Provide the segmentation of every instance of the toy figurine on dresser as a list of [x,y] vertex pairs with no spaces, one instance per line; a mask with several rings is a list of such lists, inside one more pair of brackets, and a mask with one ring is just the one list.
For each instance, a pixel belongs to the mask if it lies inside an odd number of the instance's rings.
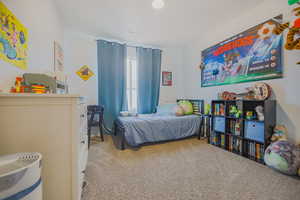
[[23,74],[23,77],[16,77],[14,88],[13,86],[10,91],[12,93],[26,93],[45,94],[67,94],[68,92],[68,86],[66,82],[60,81],[58,80],[54,77],[49,76],[45,74],[27,73]]

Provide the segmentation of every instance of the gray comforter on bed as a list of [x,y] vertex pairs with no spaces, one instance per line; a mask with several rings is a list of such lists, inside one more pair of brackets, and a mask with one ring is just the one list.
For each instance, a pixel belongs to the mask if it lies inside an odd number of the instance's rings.
[[149,115],[141,115],[137,117],[118,117],[125,130],[124,136],[128,144],[133,147],[137,147],[143,144],[147,143],[160,142],[180,139],[188,137],[195,135],[199,131],[201,122],[201,117],[196,115],[183,116],[179,117],[172,115],[161,116],[156,114]]

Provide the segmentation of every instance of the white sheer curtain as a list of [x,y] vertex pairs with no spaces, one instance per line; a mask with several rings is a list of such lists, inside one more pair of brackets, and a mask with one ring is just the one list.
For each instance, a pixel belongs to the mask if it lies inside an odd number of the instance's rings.
[[127,94],[128,110],[131,113],[136,113],[137,111],[137,65],[136,48],[132,47],[127,47],[127,60],[126,75],[127,73],[126,80],[126,85],[127,91],[126,89]]

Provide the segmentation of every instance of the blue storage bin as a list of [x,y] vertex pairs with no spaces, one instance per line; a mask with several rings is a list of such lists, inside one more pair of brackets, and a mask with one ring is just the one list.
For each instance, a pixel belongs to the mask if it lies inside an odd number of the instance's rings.
[[214,131],[225,133],[225,117],[214,117]]
[[245,138],[246,138],[257,141],[263,143],[264,143],[265,139],[264,138],[264,123],[262,122],[250,121],[246,121],[245,124]]

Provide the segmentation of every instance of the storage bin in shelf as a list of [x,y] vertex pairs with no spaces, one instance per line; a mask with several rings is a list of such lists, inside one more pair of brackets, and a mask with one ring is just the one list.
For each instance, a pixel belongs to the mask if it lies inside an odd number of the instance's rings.
[[265,140],[264,135],[265,137],[264,130],[264,122],[260,121],[256,121],[246,120],[245,123],[245,138],[263,143],[265,142]]
[[[211,138],[210,142],[216,146],[226,149],[234,153],[238,150],[237,154],[263,164],[263,157],[265,148],[267,147],[270,141],[269,140],[273,133],[273,128],[276,124],[276,100],[270,100],[261,101],[253,100],[237,100],[233,101],[213,100],[212,103]],[[257,106],[262,106],[263,108],[264,121],[259,121],[256,117],[256,110]],[[236,115],[230,112],[233,106],[236,106],[242,113],[235,119]],[[223,134],[225,137],[225,148],[221,146]],[[250,115],[251,112],[256,119],[247,119],[247,114]],[[235,123],[240,124],[239,128],[235,126]],[[225,108],[225,113],[223,113],[223,108]],[[225,105],[225,107],[219,106],[220,105]],[[217,116],[221,114],[225,116]],[[241,144],[238,149],[238,144]]]
[[214,123],[213,121],[214,126],[214,128],[213,126],[214,131],[218,132],[225,133],[225,117],[220,117],[221,116],[217,117],[214,117]]

